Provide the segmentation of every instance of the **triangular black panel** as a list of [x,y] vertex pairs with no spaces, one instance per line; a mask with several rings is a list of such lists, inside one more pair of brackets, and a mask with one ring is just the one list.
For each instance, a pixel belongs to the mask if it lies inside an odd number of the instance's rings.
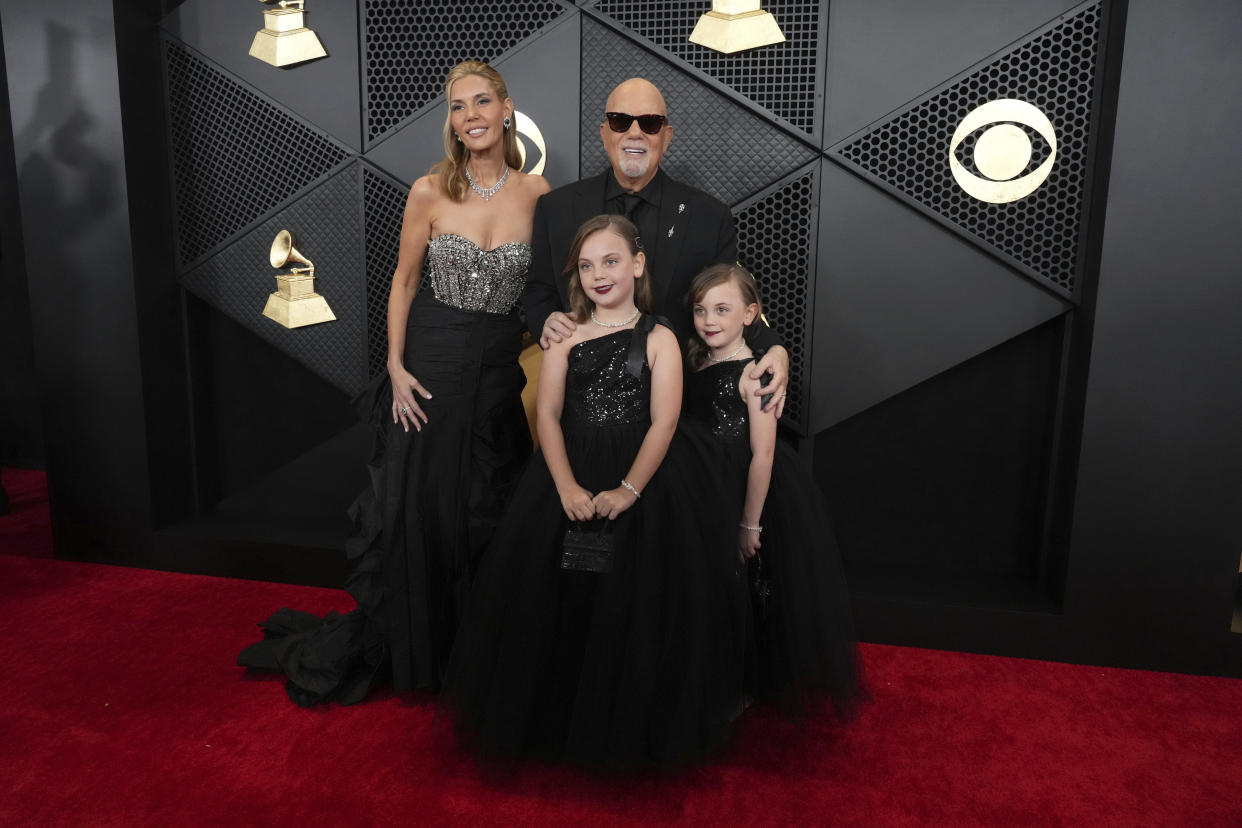
[[825,160],[822,172],[819,248],[821,265],[814,296],[814,336],[807,431],[817,433],[875,405],[1072,309],[1072,304],[1018,275],[981,249],[927,221],[856,176]]
[[810,350],[809,313],[814,301],[814,241],[818,231],[819,163],[815,162],[734,209],[738,233],[739,261],[755,275],[760,287],[765,317],[781,338],[790,358],[790,376],[783,420],[805,433],[807,407],[803,396],[809,368],[807,358]]
[[832,146],[923,95],[931,82],[957,76],[963,68],[984,61],[1002,45],[1019,41],[1083,0],[1024,0],[1020,3],[998,2],[975,2],[951,5],[925,0],[887,0],[880,2],[832,2],[828,26],[825,101],[824,148]]
[[562,14],[566,7],[554,0],[501,0],[484,4],[463,3],[458,0],[363,0],[363,11],[365,140],[367,148],[386,133],[401,126],[408,117],[443,98],[443,82],[450,68],[466,58],[491,62]]
[[[1012,266],[1062,296],[1077,298],[1081,271],[1081,234],[1088,183],[1090,134],[1103,28],[1101,3],[1084,4],[988,61],[830,149],[829,156],[990,250]],[[1057,138],[1056,161],[1046,181],[1029,196],[1010,203],[992,204],[969,196],[953,179],[948,160],[952,135],[964,117],[982,104],[1005,98],[1021,100],[1038,108],[1052,123]],[[1028,172],[1042,160],[1037,144]],[[963,145],[968,155],[973,143],[969,137]]]
[[[367,378],[366,282],[359,203],[361,163],[355,163],[318,185],[271,216],[241,238],[188,273],[182,279],[185,287],[350,395],[361,390]],[[288,330],[262,315],[268,296],[276,289],[275,272],[269,264],[269,249],[277,233],[284,228],[294,232],[296,247],[316,265],[316,290],[325,297],[337,320]]]
[[257,31],[264,26],[264,9],[274,8],[256,3],[238,5],[223,11],[220,0],[190,0],[166,16],[160,25],[169,33],[213,62],[357,151],[361,151],[358,15],[354,3],[332,2],[312,2],[304,13],[304,22],[317,36],[327,53],[326,57],[284,67],[272,66],[249,55],[248,51]]
[[581,103],[581,169],[584,176],[596,174],[609,166],[598,132],[607,96],[618,83],[635,76],[647,78],[662,90],[675,131],[674,138],[661,166],[679,180],[697,186],[731,206],[756,193],[816,157],[818,153],[784,131],[613,30],[584,16],[582,33],[583,49]]
[[773,15],[786,38],[785,42],[732,54],[722,54],[688,40],[702,14],[712,9],[709,2],[670,3],[665,0],[602,0],[593,7],[653,44],[731,88],[809,136],[818,136],[822,95],[816,94],[822,79],[820,45],[822,38],[821,28],[826,22],[821,14],[820,3],[803,0],[765,0],[762,8]]
[[348,148],[270,103],[189,49],[167,38],[164,43],[170,137],[177,218],[178,261],[184,268],[351,156]]

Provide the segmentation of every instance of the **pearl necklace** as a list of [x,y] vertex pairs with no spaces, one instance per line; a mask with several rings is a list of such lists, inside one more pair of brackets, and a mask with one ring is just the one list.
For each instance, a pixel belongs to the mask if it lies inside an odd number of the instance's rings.
[[630,324],[636,320],[640,312],[637,308],[632,315],[626,320],[616,323],[611,323],[600,321],[596,316],[593,308],[590,313],[591,318],[594,323],[602,327],[609,328],[620,328]]
[[718,358],[709,352],[707,356],[709,360],[714,363],[718,363],[727,362],[737,356],[746,345],[744,338],[736,350],[726,357]]
[[505,183],[510,172],[510,168],[506,166],[505,171],[493,186],[489,188],[483,188],[475,182],[468,166],[464,168],[466,177],[472,190],[486,201],[490,201],[490,198],[494,196]]

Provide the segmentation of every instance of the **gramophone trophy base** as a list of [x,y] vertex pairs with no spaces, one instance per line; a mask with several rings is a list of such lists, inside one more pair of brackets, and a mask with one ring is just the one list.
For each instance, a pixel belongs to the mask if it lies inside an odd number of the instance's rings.
[[336,319],[325,298],[317,293],[299,297],[291,300],[283,296],[278,292],[273,292],[269,296],[262,315],[289,329],[331,321]]
[[326,52],[314,31],[303,26],[303,11],[288,9],[265,10],[265,28],[257,32],[250,48],[250,55],[274,66],[287,66],[326,56]]
[[277,274],[276,278],[279,295],[288,300],[296,300],[306,297],[317,295],[315,291],[315,277],[305,269],[295,269],[291,272],[286,274]]
[[782,42],[786,40],[772,14],[761,9],[734,14],[721,13],[714,9],[701,16],[692,33],[689,37],[689,41],[726,54]]

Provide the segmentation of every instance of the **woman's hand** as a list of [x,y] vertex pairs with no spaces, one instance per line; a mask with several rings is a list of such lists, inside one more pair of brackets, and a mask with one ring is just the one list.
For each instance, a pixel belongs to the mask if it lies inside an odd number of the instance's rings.
[[563,509],[571,521],[588,521],[596,517],[596,509],[590,492],[575,484],[572,488],[560,494]]
[[596,515],[608,519],[614,519],[632,506],[637,501],[637,497],[634,493],[623,487],[619,487],[604,491],[596,495],[593,501]]
[[418,403],[418,395],[425,399],[431,399],[432,395],[419,383],[417,379],[400,365],[388,367],[393,393],[392,413],[394,423],[400,423],[408,434],[411,424],[418,432],[429,419]]
[[738,545],[739,561],[744,563],[755,555],[761,546],[760,539],[760,533],[755,530],[739,527],[738,534]]

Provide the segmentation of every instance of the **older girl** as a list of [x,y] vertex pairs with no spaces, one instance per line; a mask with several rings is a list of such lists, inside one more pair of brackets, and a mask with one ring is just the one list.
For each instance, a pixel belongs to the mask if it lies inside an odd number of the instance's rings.
[[650,280],[634,226],[622,216],[598,216],[579,228],[566,269],[576,328],[571,336],[546,351],[539,384],[538,423],[541,451],[530,464],[483,563],[452,658],[444,694],[462,743],[488,758],[535,757],[605,768],[681,765],[709,755],[724,743],[740,708],[745,600],[729,550],[731,532],[718,524],[701,527],[688,517],[709,505],[708,487],[672,442],[681,404],[682,360],[674,334],[651,316]]

